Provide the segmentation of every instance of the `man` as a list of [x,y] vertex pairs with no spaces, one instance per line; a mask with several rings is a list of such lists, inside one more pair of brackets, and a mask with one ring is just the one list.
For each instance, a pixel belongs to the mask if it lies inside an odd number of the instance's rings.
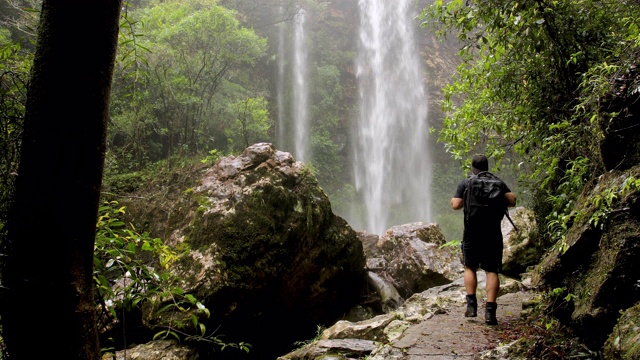
[[485,322],[489,325],[497,325],[496,313],[497,307],[496,300],[499,288],[499,281],[498,274],[501,269],[503,244],[502,240],[501,223],[502,216],[507,207],[514,207],[516,203],[516,195],[500,180],[491,174],[480,174],[491,176],[499,190],[498,202],[504,202],[498,216],[494,215],[489,207],[473,207],[469,205],[469,183],[472,178],[483,172],[488,172],[488,158],[483,155],[475,155],[472,159],[471,169],[473,174],[458,185],[454,196],[451,200],[451,205],[454,210],[464,209],[465,217],[462,247],[464,271],[464,282],[466,293],[467,308],[465,313],[465,317],[477,317],[477,300],[476,296],[477,280],[477,269],[482,268],[486,273],[486,291],[487,301],[485,311]]

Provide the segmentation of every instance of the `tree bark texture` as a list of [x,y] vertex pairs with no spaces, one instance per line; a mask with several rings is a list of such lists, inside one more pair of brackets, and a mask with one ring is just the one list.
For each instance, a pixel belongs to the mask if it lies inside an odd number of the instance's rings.
[[10,359],[40,359],[53,357],[64,359],[99,359],[100,355],[95,318],[92,277],[95,228],[105,152],[105,135],[122,0],[44,0],[42,7],[35,58],[28,89],[23,142],[16,189],[16,199],[8,222],[9,256],[3,269],[3,285],[7,288],[2,311],[3,333]]

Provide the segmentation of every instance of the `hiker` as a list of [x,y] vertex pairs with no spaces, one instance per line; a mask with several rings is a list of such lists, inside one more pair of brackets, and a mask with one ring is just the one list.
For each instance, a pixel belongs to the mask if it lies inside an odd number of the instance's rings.
[[476,293],[478,268],[482,268],[486,274],[486,292],[487,300],[485,310],[485,322],[489,325],[497,325],[496,313],[497,307],[496,300],[499,288],[499,281],[498,274],[501,270],[503,245],[501,226],[501,221],[508,207],[514,207],[516,203],[516,197],[504,182],[488,171],[488,158],[483,155],[475,155],[472,159],[471,167],[472,175],[460,182],[450,204],[455,211],[464,208],[465,219],[462,247],[467,308],[464,317],[477,317],[477,302]]

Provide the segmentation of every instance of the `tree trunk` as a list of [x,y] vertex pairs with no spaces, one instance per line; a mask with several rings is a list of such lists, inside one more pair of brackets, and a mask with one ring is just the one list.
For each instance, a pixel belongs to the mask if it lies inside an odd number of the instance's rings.
[[36,51],[27,96],[23,143],[16,187],[16,199],[8,222],[9,257],[3,270],[3,280],[7,290],[2,314],[4,338],[10,359],[40,359],[54,357],[64,359],[100,359],[100,352],[96,327],[92,280],[95,228],[105,149],[105,134],[108,115],[109,96],[115,56],[122,0],[44,0],[42,7]]

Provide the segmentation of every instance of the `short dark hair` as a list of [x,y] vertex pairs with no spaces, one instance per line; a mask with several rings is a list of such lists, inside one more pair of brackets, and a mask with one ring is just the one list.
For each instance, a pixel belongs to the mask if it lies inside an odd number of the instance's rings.
[[486,156],[481,154],[477,154],[473,156],[471,164],[472,168],[476,169],[479,171],[488,171],[488,160]]

